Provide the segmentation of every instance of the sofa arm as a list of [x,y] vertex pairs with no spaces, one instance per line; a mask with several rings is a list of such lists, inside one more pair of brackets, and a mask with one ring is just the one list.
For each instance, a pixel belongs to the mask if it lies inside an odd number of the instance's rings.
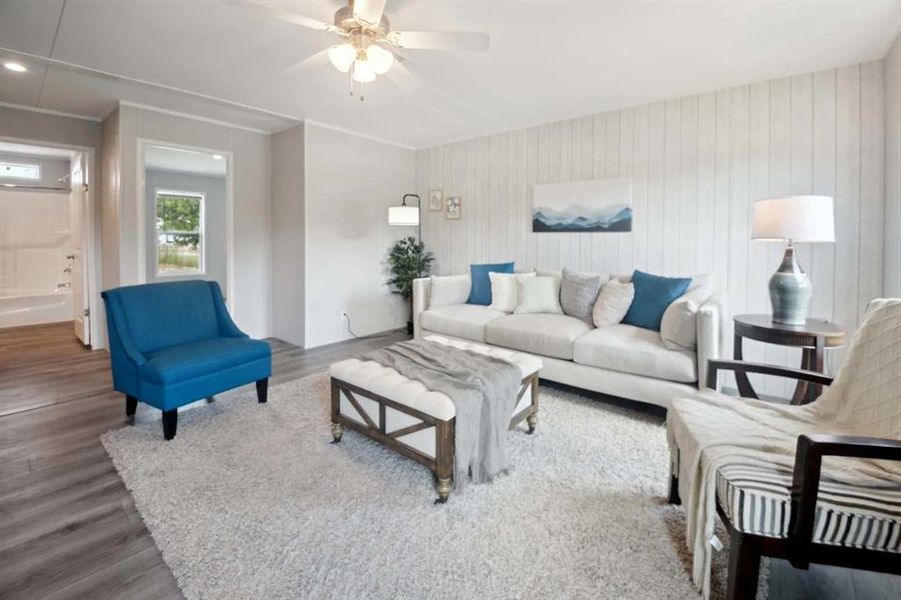
[[224,298],[219,285],[216,281],[207,281],[210,287],[216,313],[219,335],[223,337],[244,338],[250,337],[241,330],[234,322],[231,317],[225,304]]
[[412,287],[413,294],[412,305],[412,318],[414,330],[414,339],[422,339],[422,329],[420,321],[421,314],[427,309],[430,295],[431,281],[430,276],[414,279]]
[[698,385],[700,389],[706,389],[708,361],[721,358],[727,347],[728,331],[728,296],[723,293],[717,293],[712,296],[699,307],[697,318],[697,353]]

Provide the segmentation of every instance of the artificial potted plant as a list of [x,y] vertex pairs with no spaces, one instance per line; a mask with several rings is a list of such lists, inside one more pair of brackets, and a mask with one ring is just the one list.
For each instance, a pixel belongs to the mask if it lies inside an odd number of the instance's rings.
[[413,334],[412,309],[412,287],[414,279],[429,275],[432,263],[434,259],[433,252],[425,250],[425,244],[413,236],[409,236],[397,241],[390,250],[388,260],[390,278],[387,282],[392,292],[399,295],[410,304],[410,317],[407,324],[407,330],[409,334]]

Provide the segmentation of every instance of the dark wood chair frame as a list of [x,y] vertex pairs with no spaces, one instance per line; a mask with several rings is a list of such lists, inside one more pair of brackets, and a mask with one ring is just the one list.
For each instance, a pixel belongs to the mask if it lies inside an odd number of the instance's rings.
[[[783,558],[789,561],[794,567],[806,570],[811,563],[896,574],[901,574],[901,556],[895,553],[812,542],[822,460],[823,456],[837,456],[901,461],[901,442],[889,439],[815,434],[798,437],[791,493],[791,511],[787,538],[777,538],[745,533],[736,530],[717,499],[717,512],[729,531],[731,541],[727,591],[727,599],[732,600],[753,599],[756,595],[761,557]],[[727,370],[743,374],[754,373],[791,378],[826,387],[832,383],[832,377],[813,371],[788,368],[765,364],[723,360],[709,360],[707,386],[716,390],[718,372]],[[669,503],[680,504],[677,475],[673,474],[670,481]]]
[[[445,503],[453,487],[453,479],[455,448],[455,419],[442,420],[339,379],[331,378],[331,426],[334,443],[340,442],[345,428],[354,430],[429,468],[435,475],[435,488],[438,494],[437,503]],[[527,421],[529,434],[533,433],[537,425],[539,376],[538,371],[522,380],[515,404],[517,406],[531,385],[531,403],[511,418],[509,429],[513,429],[523,420]],[[401,441],[400,437],[432,427],[436,430],[435,457],[431,457],[417,449]],[[388,407],[420,420],[420,422],[391,432],[386,431],[386,413]],[[358,395],[378,403],[379,419],[377,424],[360,405]],[[363,420],[362,423],[341,413],[340,400],[342,392]]]
[[[172,440],[175,436],[177,431],[178,413],[178,407],[167,411],[162,411],[162,422],[165,441]],[[135,397],[126,395],[126,417],[130,425],[133,425],[139,399]],[[255,381],[258,403],[266,403],[268,398],[268,378]],[[205,399],[209,403],[214,401],[214,397],[210,396]]]

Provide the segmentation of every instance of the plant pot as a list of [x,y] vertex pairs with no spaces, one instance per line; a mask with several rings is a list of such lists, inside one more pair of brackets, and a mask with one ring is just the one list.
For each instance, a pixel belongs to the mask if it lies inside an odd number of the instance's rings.
[[412,321],[408,321],[407,324],[407,334],[409,335],[413,335],[414,331],[414,326]]

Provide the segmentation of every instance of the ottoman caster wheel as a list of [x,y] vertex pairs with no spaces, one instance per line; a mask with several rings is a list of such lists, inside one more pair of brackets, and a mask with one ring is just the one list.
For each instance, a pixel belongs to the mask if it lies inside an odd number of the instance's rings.
[[527,432],[529,435],[533,434],[536,428],[538,420],[538,416],[537,413],[531,413],[527,418],[528,431]]
[[333,441],[332,443],[336,444],[341,441],[344,430],[343,424],[333,422],[331,425],[331,430],[333,437]]
[[435,500],[434,504],[444,504],[447,502],[449,495],[453,488],[453,478],[437,478],[435,484],[435,488],[439,497]]

